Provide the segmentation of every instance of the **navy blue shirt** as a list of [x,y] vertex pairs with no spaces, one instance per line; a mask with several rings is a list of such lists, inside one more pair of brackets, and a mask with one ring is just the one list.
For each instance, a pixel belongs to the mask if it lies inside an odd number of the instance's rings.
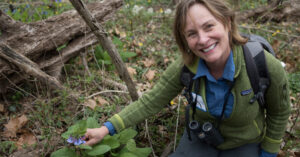
[[222,77],[217,80],[211,75],[203,59],[200,59],[197,70],[197,72],[193,79],[196,79],[200,77],[206,77],[206,100],[208,109],[200,109],[203,111],[209,111],[211,115],[212,115],[219,118],[221,115],[224,103],[225,103],[225,95],[229,92],[230,92],[229,95],[224,113],[225,118],[228,118],[232,112],[233,106],[233,96],[231,92],[230,91],[230,87],[229,82],[233,83],[234,79],[235,69],[235,67],[233,59],[233,52],[231,51],[227,61],[225,67]]

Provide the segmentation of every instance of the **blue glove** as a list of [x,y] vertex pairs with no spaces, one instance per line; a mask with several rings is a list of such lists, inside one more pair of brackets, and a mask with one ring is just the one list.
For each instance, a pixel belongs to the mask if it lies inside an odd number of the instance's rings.
[[261,150],[260,157],[277,157],[277,153],[271,153],[267,152],[262,149]]

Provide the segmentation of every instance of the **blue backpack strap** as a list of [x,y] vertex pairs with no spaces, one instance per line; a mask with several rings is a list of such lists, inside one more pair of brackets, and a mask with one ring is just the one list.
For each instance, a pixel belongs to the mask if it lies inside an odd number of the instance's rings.
[[[270,83],[270,80],[265,57],[263,44],[260,43],[260,41],[256,41],[250,38],[248,39],[250,39],[243,47],[244,56],[246,64],[247,73],[254,93],[254,97],[249,101],[251,104],[255,102],[257,100],[260,105],[264,108],[265,106],[265,93]],[[272,50],[274,53],[273,49]]]

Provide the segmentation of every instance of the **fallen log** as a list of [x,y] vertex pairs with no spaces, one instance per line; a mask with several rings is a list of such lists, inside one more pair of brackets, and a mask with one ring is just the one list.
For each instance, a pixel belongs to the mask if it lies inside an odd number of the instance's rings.
[[[94,45],[98,42],[96,37],[91,32],[89,28],[77,13],[76,10],[71,10],[63,13],[57,16],[51,17],[45,20],[26,24],[14,20],[0,10],[0,28],[1,32],[0,41],[15,51],[20,53],[28,58],[32,61],[38,64],[39,68],[45,71],[52,76],[59,77],[61,67],[70,59],[76,56],[88,46]],[[123,2],[122,0],[108,0],[96,3],[92,3],[87,6],[95,18],[101,23],[102,23],[109,19],[114,12],[122,6]],[[28,76],[23,76],[18,67],[8,63],[4,60],[0,58],[0,82],[1,86],[0,93],[4,93],[11,82],[16,84]],[[65,48],[58,50],[57,47],[67,44]],[[3,77],[4,74],[7,77]]]
[[27,58],[20,53],[18,53],[13,50],[2,42],[0,42],[0,57],[1,57],[14,64],[15,65],[27,74],[35,77],[36,78],[37,78],[46,84],[53,89],[65,90],[63,89],[65,89],[55,77],[50,76],[41,70],[39,69],[38,65]]

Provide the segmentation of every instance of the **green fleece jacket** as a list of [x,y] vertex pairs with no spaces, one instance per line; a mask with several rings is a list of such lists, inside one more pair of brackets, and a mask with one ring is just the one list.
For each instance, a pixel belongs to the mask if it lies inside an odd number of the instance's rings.
[[[290,108],[288,82],[285,71],[279,61],[267,52],[265,53],[267,65],[270,75],[271,82],[266,95],[266,111],[260,107],[257,102],[250,104],[249,101],[253,96],[253,92],[247,95],[242,96],[241,92],[252,88],[247,73],[243,54],[241,46],[235,46],[233,50],[235,69],[235,76],[234,74],[235,83],[231,91],[234,97],[233,110],[229,118],[222,121],[220,125],[220,131],[225,140],[225,142],[217,147],[223,150],[238,147],[244,144],[261,142],[261,146],[266,152],[275,153],[279,152],[281,140],[284,134],[285,129],[290,112]],[[110,118],[109,120],[118,132],[126,128],[134,125],[142,121],[158,112],[183,90],[183,86],[180,81],[180,75],[183,64],[182,60],[180,57],[168,67],[155,86],[148,92],[143,95],[138,101],[134,102],[125,108],[119,113]],[[201,123],[208,121],[212,123],[216,123],[217,119],[208,112],[210,111],[204,112],[198,109],[196,112],[195,119]],[[208,109],[205,98],[205,76],[200,79],[200,94],[204,100],[207,109]],[[188,68],[195,74],[199,63],[197,62]]]

